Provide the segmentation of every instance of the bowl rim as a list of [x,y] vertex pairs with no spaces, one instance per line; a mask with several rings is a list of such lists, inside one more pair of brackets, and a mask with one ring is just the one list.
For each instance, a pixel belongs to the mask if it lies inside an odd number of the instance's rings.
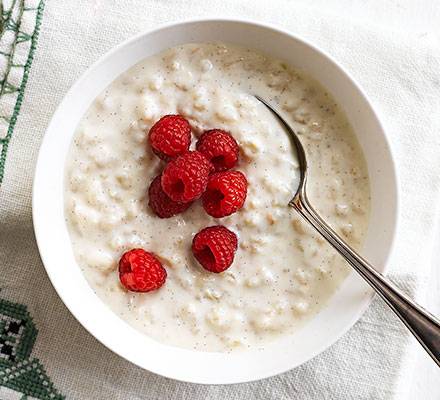
[[389,268],[389,263],[395,249],[397,232],[400,225],[400,191],[396,159],[392,148],[390,139],[379,117],[370,100],[364,91],[348,71],[330,55],[309,41],[285,28],[281,28],[272,24],[252,19],[235,17],[228,18],[204,17],[197,17],[178,20],[158,26],[152,29],[148,29],[128,38],[112,48],[101,56],[85,70],[66,93],[53,114],[44,134],[40,147],[35,170],[32,192],[32,212],[33,224],[38,250],[47,274],[55,290],[68,310],[83,327],[95,338],[117,355],[144,369],[159,375],[179,381],[202,384],[235,384],[259,380],[271,377],[295,368],[310,360],[327,349],[341,338],[359,320],[373,300],[375,293],[371,291],[368,301],[363,309],[359,310],[345,327],[329,339],[317,349],[299,363],[291,368],[279,368],[257,376],[252,379],[244,378],[230,379],[226,382],[221,380],[209,382],[186,378],[184,379],[174,376],[166,371],[148,367],[148,369],[126,354],[122,355],[119,351],[104,338],[96,335],[77,313],[72,310],[69,299],[65,297],[54,276],[46,266],[39,224],[36,220],[38,209],[38,189],[37,184],[42,158],[42,153],[41,149],[47,145],[48,137],[47,133],[51,130],[55,120],[67,99],[72,95],[86,78],[100,65],[106,63],[108,59],[125,47],[148,35],[160,32],[176,26],[189,25],[202,22],[217,23],[234,23],[245,24],[274,31],[289,37],[310,48],[320,56],[326,59],[336,68],[357,91],[371,110],[372,117],[380,129],[389,154],[392,167],[390,172],[394,185],[393,189],[395,194],[395,208],[393,218],[394,223],[389,248],[383,263],[382,275],[386,273]]

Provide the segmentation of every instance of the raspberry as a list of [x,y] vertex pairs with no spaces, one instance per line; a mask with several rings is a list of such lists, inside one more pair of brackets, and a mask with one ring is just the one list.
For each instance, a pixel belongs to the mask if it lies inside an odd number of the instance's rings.
[[160,218],[168,218],[183,212],[189,208],[192,202],[185,203],[173,201],[163,190],[161,183],[161,174],[154,179],[150,185],[149,190],[149,205],[155,214]]
[[202,203],[205,210],[208,214],[216,218],[219,218],[230,215],[240,209],[244,204],[247,194],[247,181],[245,175],[238,171],[228,171],[216,173],[210,176],[207,188],[202,197]]
[[119,275],[120,281],[124,287],[131,291],[140,292],[147,292],[159,289],[165,282],[167,275],[166,271],[154,255],[141,249],[134,249],[125,253],[124,253],[119,262]]
[[224,171],[233,167],[236,163],[238,159],[238,144],[229,132],[217,129],[214,129],[204,132],[197,142],[196,147],[198,151],[205,155],[213,164],[216,172]]
[[163,152],[158,151],[153,148],[152,149],[153,153],[162,160],[168,163],[177,157],[170,156],[166,154]]
[[237,236],[228,229],[222,226],[214,226],[203,229],[193,239],[192,246],[192,250],[195,257],[202,266],[209,271],[217,273],[221,272],[229,268],[233,262],[238,245]]
[[170,162],[163,171],[161,181],[163,190],[172,200],[180,202],[188,202],[199,198],[205,190],[208,182],[208,178],[212,165],[202,154],[196,151],[189,151]]
[[149,132],[149,137],[148,141],[154,152],[158,157],[167,162],[171,161],[172,159],[188,150],[191,140],[191,131],[189,123],[186,119],[179,115],[166,115],[157,121],[152,127]]

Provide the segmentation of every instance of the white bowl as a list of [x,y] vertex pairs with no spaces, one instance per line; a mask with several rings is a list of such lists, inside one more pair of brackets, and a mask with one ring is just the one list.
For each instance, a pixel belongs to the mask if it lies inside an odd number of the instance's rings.
[[286,31],[260,23],[240,20],[205,20],[179,22],[137,35],[114,48],[85,72],[67,94],[52,118],[40,149],[33,189],[33,214],[35,233],[43,262],[54,287],[67,307],[82,325],[101,342],[116,353],[141,367],[161,375],[180,380],[208,384],[236,383],[261,379],[292,369],[322,352],[333,343],[357,321],[371,301],[373,294],[361,278],[353,271],[329,304],[309,323],[295,334],[266,346],[265,351],[251,351],[235,354],[228,354],[187,350],[162,344],[138,332],[117,316],[94,294],[75,261],[64,217],[63,194],[63,174],[66,155],[75,129],[83,114],[97,95],[120,74],[138,62],[169,47],[188,42],[221,41],[257,49],[310,73],[330,91],[345,111],[357,135],[367,161],[371,184],[371,219],[363,254],[378,270],[385,271],[396,230],[398,209],[397,184],[395,167],[386,135],[371,105],[362,91],[346,71],[330,57],[309,43]]

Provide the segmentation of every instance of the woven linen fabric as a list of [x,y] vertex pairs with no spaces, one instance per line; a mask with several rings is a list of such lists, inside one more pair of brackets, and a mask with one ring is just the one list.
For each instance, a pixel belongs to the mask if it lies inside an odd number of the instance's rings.
[[[16,365],[0,374],[0,400],[29,398],[111,399],[404,399],[414,373],[411,362],[418,345],[388,308],[377,297],[359,322],[335,344],[316,358],[293,370],[272,378],[246,384],[209,386],[177,382],[145,371],[120,358],[95,340],[72,316],[55,293],[39,257],[32,228],[31,209],[32,181],[39,147],[49,120],[65,93],[86,68],[112,47],[134,34],[167,22],[198,16],[227,16],[253,18],[291,30],[324,49],[345,66],[365,90],[379,114],[390,137],[396,157],[401,191],[401,221],[395,249],[391,260],[390,277],[406,291],[417,298],[423,298],[423,287],[429,275],[429,264],[440,189],[440,137],[437,133],[440,125],[440,47],[428,38],[415,39],[380,30],[372,25],[360,25],[333,15],[289,1],[235,0],[216,1],[164,0],[76,0],[62,1],[50,0],[46,5],[38,44],[18,118],[9,143],[0,195],[0,319],[0,328],[15,336],[26,333],[26,356],[36,364]],[[31,374],[36,380],[40,379],[51,388],[46,395],[7,386],[8,379],[25,370]],[[433,399],[440,398],[439,388],[433,388]]]

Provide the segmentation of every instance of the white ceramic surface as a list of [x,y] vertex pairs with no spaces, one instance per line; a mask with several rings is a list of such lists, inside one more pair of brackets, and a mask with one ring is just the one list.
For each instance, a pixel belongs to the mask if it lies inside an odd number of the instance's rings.
[[363,93],[346,71],[333,60],[312,45],[286,31],[255,22],[239,20],[205,20],[186,21],[172,24],[138,35],[116,47],[86,71],[67,94],[51,120],[41,147],[35,175],[33,197],[33,213],[35,232],[40,253],[48,274],[60,297],[72,313],[87,330],[111,350],[134,363],[153,372],[172,378],[190,382],[220,384],[250,381],[274,375],[298,366],[326,349],[356,322],[371,301],[373,293],[356,273],[352,272],[330,304],[302,329],[293,335],[267,346],[265,350],[228,354],[191,351],[158,343],[129,326],[102,303],[93,292],[75,262],[64,217],[63,192],[64,162],[72,136],[81,117],[95,97],[121,73],[143,59],[168,47],[187,42],[220,41],[255,48],[308,72],[324,85],[335,97],[350,119],[365,154],[369,170],[372,196],[370,226],[362,255],[383,272],[391,250],[397,225],[398,205],[396,171],[386,136],[374,111]]

